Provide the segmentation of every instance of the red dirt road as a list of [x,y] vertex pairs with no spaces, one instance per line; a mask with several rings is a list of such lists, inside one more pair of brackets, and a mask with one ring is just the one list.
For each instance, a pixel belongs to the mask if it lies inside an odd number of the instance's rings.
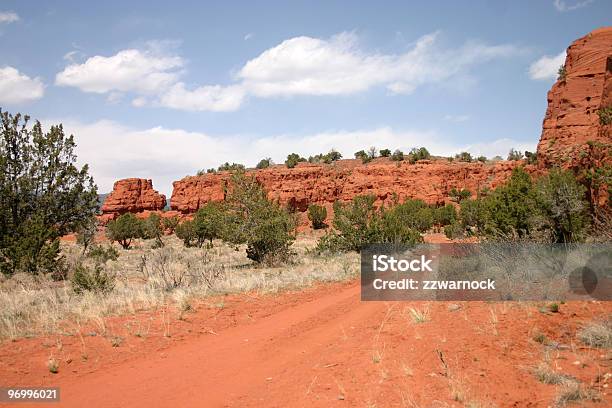
[[[131,337],[118,347],[111,347],[101,335],[81,341],[64,339],[60,374],[49,374],[43,363],[49,351],[42,348],[39,339],[24,339],[0,346],[0,385],[35,385],[60,386],[61,392],[61,407],[238,407],[334,406],[399,407],[461,406],[470,403],[486,406],[544,407],[553,405],[558,386],[542,384],[531,373],[534,366],[547,359],[555,371],[576,377],[587,387],[597,390],[605,399],[612,357],[606,351],[586,349],[577,343],[575,334],[579,323],[610,314],[612,308],[605,303],[586,302],[561,305],[561,313],[547,314],[538,312],[538,307],[515,303],[495,304],[468,302],[449,307],[448,303],[404,303],[360,302],[358,283],[326,285],[309,290],[259,298],[244,296],[229,297],[221,311],[210,308],[198,309],[181,324],[189,330],[174,329],[182,334],[165,339],[153,332],[145,339]],[[77,345],[83,346],[87,342],[98,351],[96,361],[73,362],[66,355],[77,357]],[[410,318],[410,306],[429,313],[428,321],[417,323]],[[552,344],[546,346],[533,341],[535,330],[545,334]]]

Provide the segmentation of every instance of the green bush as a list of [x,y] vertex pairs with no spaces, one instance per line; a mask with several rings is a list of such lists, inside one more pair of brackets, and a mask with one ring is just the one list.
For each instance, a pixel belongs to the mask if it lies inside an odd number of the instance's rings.
[[137,218],[133,213],[126,213],[109,222],[106,227],[106,234],[108,239],[112,242],[117,242],[125,249],[129,249],[132,242],[135,239],[143,237],[143,222]]
[[477,158],[477,161],[484,163],[488,162],[487,161],[487,157],[482,155]]
[[196,246],[201,247],[207,240],[212,246],[213,239],[220,238],[222,237],[224,222],[224,216],[221,204],[213,202],[208,202],[196,212],[193,220],[192,227]]
[[32,126],[28,126],[29,116],[13,115],[0,111],[0,272],[10,276],[19,271],[31,273],[49,273],[60,279],[64,274],[59,247],[59,237],[75,232],[91,221],[98,207],[96,186],[88,173],[88,166],[76,167],[77,158],[75,153],[76,145],[73,136],[65,136],[62,125],[52,126],[46,132],[38,121]]
[[378,209],[374,206],[375,196],[371,195],[353,197],[351,202],[344,204],[338,202],[334,203],[334,217],[333,224],[334,230],[322,237],[317,244],[317,251],[326,252],[359,251],[367,245],[377,243],[392,243],[413,244],[423,239],[418,232],[402,222],[402,213],[391,210]]
[[256,166],[257,169],[264,169],[270,167],[273,163],[271,158],[265,158],[261,160],[260,160]]
[[119,252],[115,248],[110,245],[106,247],[99,245],[93,245],[87,253],[87,257],[92,259],[96,264],[104,264],[110,260],[115,261],[119,258]]
[[465,231],[460,222],[456,221],[454,221],[450,224],[445,226],[444,229],[444,233],[447,238],[452,239],[461,238],[464,234]]
[[466,199],[460,202],[460,210],[459,217],[465,229],[466,228],[474,227],[480,232],[484,231],[486,223],[487,215],[486,208],[482,199]]
[[457,190],[456,188],[452,188],[449,193],[449,195],[453,201],[458,202],[460,202],[470,197],[471,196],[471,192],[469,190],[465,189]]
[[331,151],[326,154],[318,154],[314,156],[310,156],[308,160],[309,163],[322,163],[329,164],[333,162],[341,159],[342,157],[341,153],[337,152],[336,150],[332,149]]
[[528,164],[532,165],[537,164],[537,153],[534,153],[527,151],[526,150],[524,154],[526,159],[527,164]]
[[225,226],[223,239],[233,244],[247,244],[247,257],[255,262],[274,263],[287,261],[291,255],[290,247],[295,239],[296,217],[276,203],[268,200],[267,194],[256,180],[243,174],[235,174],[231,180],[231,193],[227,198],[224,219]]
[[413,164],[420,160],[429,160],[431,157],[431,155],[425,147],[421,147],[419,148],[413,148],[408,155],[409,161],[412,165]]
[[174,233],[174,232],[176,228],[179,224],[179,219],[176,215],[171,217],[164,217],[162,220],[162,226],[164,230],[169,232],[170,234]]
[[147,239],[155,239],[155,247],[163,247],[164,245],[162,238],[164,231],[161,221],[161,217],[156,213],[151,213],[148,218],[140,221],[142,230],[142,238]]
[[391,160],[396,161],[403,161],[404,159],[404,154],[401,150],[397,149],[392,153]]
[[512,147],[508,154],[507,160],[510,161],[519,161],[523,159],[523,157],[524,157],[522,152],[514,149]]
[[428,231],[432,227],[434,219],[432,210],[424,201],[416,199],[407,199],[404,203],[396,205],[386,212],[389,214],[393,214],[393,216],[397,221],[413,230],[418,231],[423,233]]
[[101,265],[97,264],[92,268],[79,264],[76,267],[71,279],[71,284],[73,289],[76,293],[80,294],[86,291],[101,293],[108,293],[112,291],[115,285],[115,278],[113,275],[106,273]]
[[557,79],[562,82],[566,80],[566,69],[565,65],[561,65],[558,69],[558,77]]
[[588,203],[585,199],[585,188],[577,182],[575,177],[571,172],[558,169],[553,169],[545,176],[539,179],[537,183],[537,195],[536,199],[540,214],[545,218],[546,226],[552,231],[554,242],[574,242],[581,241],[584,237],[589,224],[587,214]]
[[327,217],[327,210],[325,207],[313,204],[308,207],[308,217],[311,222],[313,229],[321,229],[326,227],[325,221]]
[[197,238],[195,233],[193,221],[189,220],[185,220],[178,225],[175,230],[175,234],[177,238],[181,239],[186,247],[191,247],[197,245]]
[[599,109],[597,112],[600,120],[600,124],[603,125],[608,125],[612,124],[612,105]]
[[242,164],[236,163],[229,164],[231,163],[227,162],[218,167],[218,171],[233,171],[231,172],[238,171],[244,171],[246,167]]
[[455,155],[455,159],[461,162],[468,162],[468,163],[473,161],[472,155],[468,152],[462,152],[460,153]]
[[457,220],[457,213],[455,207],[451,204],[446,204],[446,205],[434,209],[433,212],[434,223],[439,226],[444,226],[449,225]]
[[293,168],[300,162],[307,162],[305,161],[307,160],[300,156],[296,153],[292,153],[287,156],[287,161],[286,159],[285,163],[288,168]]
[[391,150],[389,149],[381,149],[380,152],[379,151],[381,157],[390,157],[391,155]]

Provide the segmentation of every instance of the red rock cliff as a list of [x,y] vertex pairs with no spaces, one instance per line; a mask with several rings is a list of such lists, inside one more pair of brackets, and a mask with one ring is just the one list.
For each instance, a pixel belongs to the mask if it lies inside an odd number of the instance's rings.
[[606,130],[600,124],[598,112],[602,107],[610,106],[612,97],[611,66],[607,62],[612,53],[612,27],[606,27],[594,31],[572,43],[568,49],[565,64],[565,75],[556,82],[548,93],[548,106],[543,123],[543,129],[538,148],[538,159],[541,165],[547,167],[554,164],[566,164],[573,159],[576,152],[588,141],[611,142],[609,125]]
[[[330,207],[334,201],[348,201],[357,195],[374,194],[379,203],[390,203],[396,196],[401,202],[407,198],[419,198],[431,204],[449,202],[449,193],[452,188],[469,190],[474,194],[485,187],[494,188],[509,178],[512,170],[523,162],[499,162],[490,164],[450,162],[444,159],[429,161],[421,161],[411,165],[406,161],[397,163],[385,158],[381,158],[363,166],[355,160],[342,160],[331,165],[320,165],[300,164],[292,169],[281,166],[275,166],[267,169],[250,171],[262,185],[268,193],[269,198],[305,212],[309,204],[321,204]],[[171,200],[171,208],[182,213],[192,213],[207,201],[220,201],[224,199],[225,187],[230,173],[222,173],[188,177],[173,183],[174,188]],[[532,166],[528,166],[530,171],[536,171]]]
[[166,196],[154,190],[150,179],[130,178],[116,181],[114,184],[113,190],[106,199],[101,208],[102,213],[114,215],[121,214],[127,212],[140,212],[148,210],[162,210],[166,205]]

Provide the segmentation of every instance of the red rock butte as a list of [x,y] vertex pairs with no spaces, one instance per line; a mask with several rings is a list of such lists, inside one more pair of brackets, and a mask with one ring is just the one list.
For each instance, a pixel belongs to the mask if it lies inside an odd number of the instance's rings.
[[[601,126],[598,111],[612,105],[612,27],[598,29],[575,41],[568,48],[564,72],[548,92],[548,105],[543,123],[543,128],[537,151],[538,166],[527,165],[522,161],[475,162],[466,163],[444,159],[424,160],[411,164],[407,161],[394,162],[387,158],[378,158],[364,165],[359,160],[342,160],[329,164],[300,163],[292,170],[281,164],[266,169],[246,171],[260,182],[270,198],[304,213],[310,204],[320,204],[330,209],[334,201],[348,201],[357,195],[372,194],[376,196],[378,203],[388,203],[396,199],[419,198],[430,204],[442,204],[450,201],[449,193],[453,188],[470,190],[473,194],[485,188],[493,189],[506,181],[515,167],[524,165],[526,170],[533,174],[540,174],[553,166],[569,167],[588,141],[611,142],[611,125]],[[230,177],[229,171],[195,176],[189,176],[174,182],[171,200],[171,214],[190,215],[207,202],[224,200],[227,183]],[[124,212],[146,213],[163,209],[166,204],[165,196],[153,190],[151,180],[125,179],[116,182],[112,192],[102,207],[103,219],[111,219]]]

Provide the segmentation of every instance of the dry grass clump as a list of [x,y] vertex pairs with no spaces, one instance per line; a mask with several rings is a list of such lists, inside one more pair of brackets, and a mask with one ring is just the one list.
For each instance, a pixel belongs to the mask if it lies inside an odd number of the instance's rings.
[[[292,247],[299,255],[297,262],[279,267],[263,267],[248,261],[242,247],[237,249],[217,241],[212,249],[185,248],[177,237],[164,237],[166,245],[162,248],[152,248],[151,241],[145,241],[139,246],[130,250],[120,250],[120,259],[108,261],[103,267],[105,272],[115,277],[115,284],[110,292],[103,293],[86,290],[79,294],[75,292],[69,282],[54,282],[44,276],[36,277],[24,274],[18,274],[9,279],[0,280],[0,339],[70,331],[88,321],[100,321],[104,316],[133,313],[140,310],[172,306],[181,314],[189,310],[194,299],[222,293],[238,293],[254,291],[261,293],[274,293],[284,289],[305,287],[317,282],[334,282],[357,277],[359,261],[358,254],[353,253],[322,257],[311,254],[307,249],[313,245],[312,240],[307,237],[298,239]],[[61,249],[70,268],[84,261],[81,248],[73,244],[65,244]]]
[[583,401],[601,401],[601,396],[595,390],[587,388],[575,381],[566,381],[561,386],[555,402],[557,407],[563,407],[571,403]]
[[592,347],[601,348],[612,348],[612,318],[609,318],[604,321],[597,321],[591,322],[583,327],[578,333],[578,338],[584,343]]
[[535,368],[533,372],[537,379],[541,382],[545,384],[552,384],[556,385],[565,383],[569,381],[573,381],[572,377],[559,373],[553,369],[546,363],[542,362]]

